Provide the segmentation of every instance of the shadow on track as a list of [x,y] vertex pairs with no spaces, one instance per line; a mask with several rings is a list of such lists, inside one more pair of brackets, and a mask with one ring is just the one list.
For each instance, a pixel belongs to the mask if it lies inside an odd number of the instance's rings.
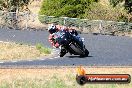
[[[72,58],[86,58],[88,57],[84,57],[77,55],[73,55],[75,56],[67,56],[65,57]],[[90,57],[94,57],[92,56],[87,56]]]

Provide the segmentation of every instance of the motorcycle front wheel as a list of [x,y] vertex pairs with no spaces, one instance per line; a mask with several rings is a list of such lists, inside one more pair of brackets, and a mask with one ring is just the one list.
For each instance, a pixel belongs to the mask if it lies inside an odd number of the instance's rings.
[[80,56],[81,57],[88,57],[89,53],[89,52],[86,48],[83,55],[82,53]]
[[86,48],[85,50],[85,57],[88,57],[89,53],[89,52]]

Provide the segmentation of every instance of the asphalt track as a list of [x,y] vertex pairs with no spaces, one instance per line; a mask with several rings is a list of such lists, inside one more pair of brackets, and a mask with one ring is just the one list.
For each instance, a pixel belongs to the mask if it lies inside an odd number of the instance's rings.
[[[56,54],[54,57],[46,58],[41,58],[37,60],[18,61],[12,61],[4,62],[0,61],[0,67],[11,67],[15,66],[19,67],[24,66],[75,66],[79,65],[90,66],[132,66],[132,38],[128,37],[120,36],[121,37],[117,36],[99,35],[85,34],[81,34],[80,36],[85,38],[85,42],[84,43],[89,51],[90,53],[88,57],[82,58],[81,57],[67,54],[63,57],[61,58],[57,56],[58,49],[53,52]],[[21,43],[34,45],[38,43],[41,43],[48,47],[51,47],[50,43],[48,41],[48,32],[46,31],[37,31],[21,30],[10,30],[0,29],[0,41],[2,41],[11,42],[9,41]]]

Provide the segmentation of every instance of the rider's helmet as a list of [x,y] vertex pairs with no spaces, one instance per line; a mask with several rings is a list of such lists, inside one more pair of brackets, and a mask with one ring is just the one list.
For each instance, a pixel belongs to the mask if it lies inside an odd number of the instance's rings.
[[48,30],[50,34],[52,34],[56,32],[57,30],[56,26],[52,24],[52,25],[49,26]]

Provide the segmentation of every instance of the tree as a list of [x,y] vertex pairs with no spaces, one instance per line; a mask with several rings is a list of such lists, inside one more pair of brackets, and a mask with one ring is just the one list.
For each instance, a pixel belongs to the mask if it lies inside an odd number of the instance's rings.
[[125,0],[125,7],[128,11],[128,13],[131,13],[132,11],[132,0]]
[[118,4],[122,2],[124,2],[124,6],[127,11],[128,9],[128,13],[131,13],[132,11],[132,0],[110,0],[110,4],[114,6],[112,7],[114,7]]
[[61,16],[74,17],[74,18],[76,17],[83,18],[83,16],[82,16],[85,12],[85,10],[87,7],[88,6],[93,2],[97,2],[99,0],[43,0],[42,6],[40,12],[40,14],[48,15],[57,16],[57,17]]
[[16,28],[14,29],[18,28],[18,25],[17,12],[22,11],[24,8],[25,6],[27,11],[28,10],[29,12],[28,5],[29,4],[31,0],[0,0],[0,10],[3,10],[5,12],[2,14],[4,18],[4,20],[3,20],[5,24],[9,24],[7,25],[6,26],[10,28]]
[[0,0],[0,4],[1,10],[5,10],[5,9],[10,12],[16,12],[18,9],[18,11],[22,9],[23,9],[23,7],[28,5],[31,0]]

